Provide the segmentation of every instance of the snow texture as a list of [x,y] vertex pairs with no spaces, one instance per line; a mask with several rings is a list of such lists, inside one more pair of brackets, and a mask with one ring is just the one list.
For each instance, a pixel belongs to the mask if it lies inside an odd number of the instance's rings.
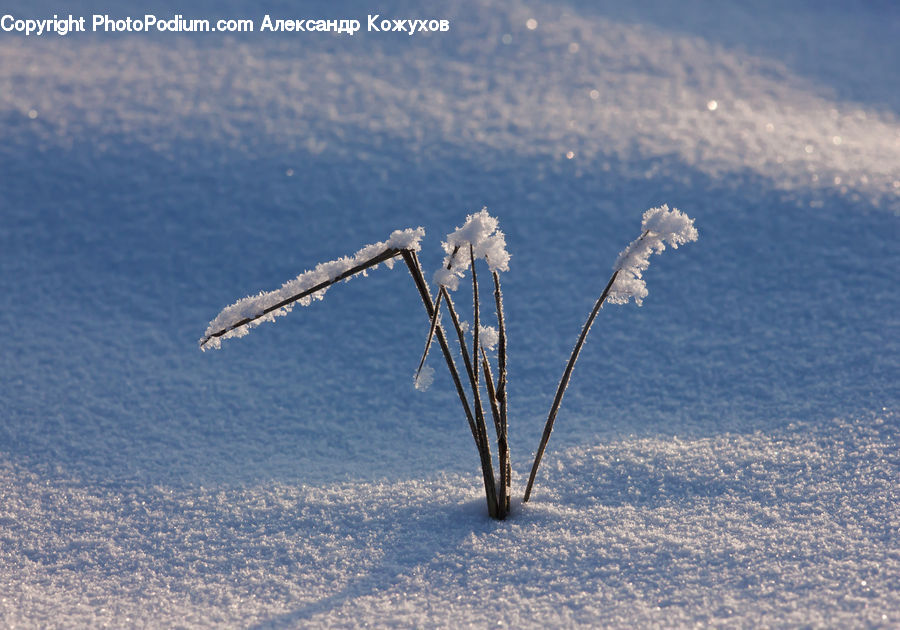
[[[0,16],[184,14],[186,18],[282,17],[451,19],[449,33],[80,34],[40,37],[0,34],[0,628],[32,629],[157,628],[744,628],[900,628],[900,116],[900,8],[893,2],[646,0],[451,0],[441,3],[303,2],[258,4],[247,0],[120,2],[1,1]],[[217,353],[197,353],[195,342],[204,322],[248,288],[267,286],[410,225],[442,236],[483,205],[499,218],[515,265],[502,278],[509,349],[508,388],[514,507],[502,524],[487,518],[478,457],[448,371],[431,359],[435,382],[425,397],[408,387],[429,323],[419,295],[405,272],[378,273]],[[665,203],[694,216],[703,238],[648,269],[653,297],[641,308],[603,308],[582,351],[528,504],[519,501],[560,374],[615,256],[637,233],[640,211]],[[444,255],[436,239],[419,252],[423,269],[436,270]],[[459,315],[473,323],[470,300],[458,298]]]
[[[297,295],[307,291],[321,284],[333,281],[350,270],[374,259],[391,249],[419,251],[421,239],[424,235],[424,228],[395,230],[387,240],[365,246],[353,255],[318,264],[313,270],[303,272],[295,278],[283,284],[279,289],[246,297],[223,309],[210,323],[200,344],[201,350],[221,348],[221,340],[248,335],[251,328],[289,313],[296,303],[306,307],[314,300],[322,300],[329,286],[326,286],[295,301],[268,312],[267,310]],[[394,258],[387,258],[383,263],[389,268],[393,268]],[[224,334],[212,336],[224,330]],[[367,270],[360,273],[367,276]],[[243,324],[236,325],[246,320],[250,320]],[[377,264],[368,269],[376,269]]]
[[632,298],[639,307],[648,293],[643,275],[650,263],[649,257],[652,253],[661,254],[667,241],[674,250],[681,244],[697,240],[698,233],[693,224],[694,220],[676,209],[670,211],[667,205],[645,211],[642,221],[642,234],[620,253],[613,270],[619,272],[607,298],[612,303],[625,304]]
[[454,291],[458,288],[459,282],[471,264],[472,256],[476,260],[485,259],[491,272],[509,271],[510,255],[506,248],[505,236],[499,229],[499,220],[489,214],[484,207],[481,211],[468,216],[464,224],[448,235],[442,246],[446,254],[441,267],[434,275],[435,283]]

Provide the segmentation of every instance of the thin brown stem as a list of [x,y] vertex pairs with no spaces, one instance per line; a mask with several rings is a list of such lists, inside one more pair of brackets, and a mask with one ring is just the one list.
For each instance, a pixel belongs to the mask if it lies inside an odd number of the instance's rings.
[[[442,293],[439,292],[437,298],[434,303],[434,314],[431,318],[430,328],[424,351],[416,372],[415,378],[417,380],[429,352],[435,329],[438,320],[440,308],[440,304],[442,299]],[[450,256],[446,268],[451,269],[453,260],[460,246],[456,246]]]
[[531,471],[523,500],[524,503],[528,501],[539,465],[550,436],[557,413],[579,354],[589,331],[594,321],[618,275],[618,269],[613,274],[600,297],[596,302],[591,313],[584,325],[578,340],[571,354],[560,382],[546,422],[541,440]]
[[506,331],[501,287],[498,272],[492,272],[494,284],[494,294],[499,333],[498,346],[498,380],[496,388],[497,398],[500,408],[501,424],[503,439],[506,444],[506,451],[500,457],[501,477],[501,494],[504,498],[507,513],[510,506],[511,482],[511,465],[508,442],[507,389],[507,360]]
[[[437,338],[462,405],[477,448],[481,449],[479,436],[474,417],[469,404],[454,360],[442,326],[438,326],[436,330]],[[403,257],[412,276],[429,317],[433,317],[435,310],[435,304],[432,299],[419,262],[415,252],[404,250]]]
[[498,511],[498,518],[503,520],[508,512],[509,506],[506,498],[508,494],[508,488],[506,474],[506,463],[508,459],[508,446],[505,432],[503,431],[501,413],[498,403],[489,361],[482,345],[479,350],[482,361],[482,367],[485,377],[485,383],[497,437],[498,453],[498,464],[501,470],[500,479],[500,489]]
[[[464,367],[468,376],[470,385],[474,392],[475,402],[474,407],[476,422],[476,426],[480,427],[483,423],[478,423],[479,410],[482,406],[478,389],[474,387],[476,382],[475,379],[474,368],[465,341],[465,336],[453,302],[446,288],[447,287],[441,286],[439,291],[443,293],[445,303],[453,325],[456,332]],[[479,429],[479,437],[485,434]]]
[[488,439],[480,393],[475,375],[475,368],[469,356],[460,322],[454,307],[453,302],[447,291],[446,287],[441,286],[446,306],[457,333],[460,349],[469,378],[474,400],[475,421],[480,439],[480,452],[490,513],[493,518],[497,518],[498,506],[490,446]]
[[416,371],[415,378],[418,382],[418,378],[429,352],[439,317],[441,299],[443,294],[439,293],[434,303],[433,312],[428,335],[424,351]]

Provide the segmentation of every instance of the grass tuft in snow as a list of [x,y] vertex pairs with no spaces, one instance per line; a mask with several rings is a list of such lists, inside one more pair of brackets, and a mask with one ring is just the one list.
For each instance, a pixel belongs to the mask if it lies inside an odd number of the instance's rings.
[[[387,241],[366,246],[352,256],[321,264],[286,283],[278,290],[243,299],[224,309],[210,324],[200,344],[201,349],[219,348],[223,339],[247,334],[251,327],[289,312],[296,302],[306,305],[313,299],[321,299],[329,285],[367,271],[383,262],[391,266],[398,255],[404,260],[422,300],[430,323],[423,354],[413,378],[414,387],[421,392],[427,390],[433,382],[434,369],[425,365],[433,339],[437,339],[458,395],[479,455],[489,516],[502,520],[509,514],[512,476],[508,439],[507,370],[507,341],[499,272],[508,271],[510,258],[498,220],[488,214],[486,208],[468,216],[463,226],[450,233],[442,244],[446,255],[441,268],[434,277],[438,287],[437,297],[433,300],[417,256],[424,230],[420,228],[395,231]],[[667,243],[674,248],[698,238],[692,219],[675,209],[662,206],[646,211],[643,216],[641,236],[620,253],[613,273],[582,329],[558,386],[532,467],[523,502],[528,500],[565,391],[588,333],[604,302],[624,303],[633,298],[639,306],[648,293],[642,274],[648,268],[650,254],[663,252]],[[473,310],[470,353],[467,342],[467,326],[459,318],[449,291],[459,290],[459,281],[471,269]],[[493,279],[496,326],[482,324],[479,283],[476,264],[479,260],[486,263]],[[440,320],[441,307],[447,311],[456,334],[458,349],[470,390],[466,392],[462,377]],[[484,404],[485,399],[492,421],[497,445],[499,480],[495,475]],[[486,350],[496,349],[497,380]]]

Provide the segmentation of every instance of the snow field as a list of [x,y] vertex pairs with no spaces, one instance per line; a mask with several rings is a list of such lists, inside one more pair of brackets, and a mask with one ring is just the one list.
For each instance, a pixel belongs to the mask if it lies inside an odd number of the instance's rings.
[[892,627],[898,620],[900,561],[896,550],[898,439],[896,416],[885,414],[851,420],[794,424],[775,434],[723,434],[706,438],[628,438],[567,449],[550,462],[527,510],[518,504],[506,523],[488,520],[477,484],[456,474],[407,481],[349,482],[317,486],[279,482],[245,485],[97,485],[8,465],[2,471],[2,522],[19,524],[4,533],[2,621],[8,627],[38,624],[50,627],[102,627],[106,625],[286,627],[357,627],[367,620],[374,625],[405,626],[429,622],[469,626],[591,625],[625,627],[809,625],[815,627]]
[[[473,626],[746,627],[895,627],[898,622],[898,298],[900,169],[897,11],[890,5],[698,3],[496,3],[466,0],[442,7],[454,25],[446,37],[345,39],[296,37],[0,39],[0,626],[25,628]],[[694,218],[702,239],[644,272],[651,293],[642,307],[604,308],[578,363],[530,502],[499,525],[487,519],[473,446],[444,369],[425,396],[409,386],[429,322],[403,269],[334,287],[327,298],[214,353],[197,352],[196,337],[223,305],[411,225],[427,229],[420,256],[427,271],[442,266],[441,236],[484,206],[500,220],[513,267],[502,277],[510,345],[510,434],[517,497],[567,355],[623,244],[634,238],[641,211],[667,203]],[[238,16],[258,9],[235,0],[191,7]],[[53,14],[60,6],[38,1],[33,11]],[[422,12],[411,2],[396,11]]]

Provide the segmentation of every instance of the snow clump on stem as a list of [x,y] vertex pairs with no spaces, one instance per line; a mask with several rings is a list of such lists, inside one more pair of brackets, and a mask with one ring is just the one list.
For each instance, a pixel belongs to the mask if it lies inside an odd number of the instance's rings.
[[608,295],[608,300],[613,303],[624,304],[632,297],[639,307],[648,293],[642,274],[650,265],[649,257],[654,252],[658,254],[665,250],[665,243],[676,249],[681,245],[698,239],[698,233],[694,226],[694,220],[676,209],[669,210],[667,205],[647,210],[644,214],[642,222],[642,235],[620,253],[614,268],[618,272],[615,282]]
[[435,370],[425,364],[420,371],[414,376],[414,383],[415,389],[421,392],[427,391],[432,384],[433,383]]
[[474,259],[485,258],[491,271],[508,271],[510,255],[506,249],[505,235],[499,229],[499,220],[489,214],[484,207],[480,212],[469,215],[464,225],[448,235],[442,246],[446,254],[441,269],[435,273],[434,280],[438,285],[454,291],[458,288],[459,281],[471,264],[469,246],[473,247]]
[[494,351],[499,341],[499,332],[495,327],[491,326],[479,325],[479,344],[489,351]]

